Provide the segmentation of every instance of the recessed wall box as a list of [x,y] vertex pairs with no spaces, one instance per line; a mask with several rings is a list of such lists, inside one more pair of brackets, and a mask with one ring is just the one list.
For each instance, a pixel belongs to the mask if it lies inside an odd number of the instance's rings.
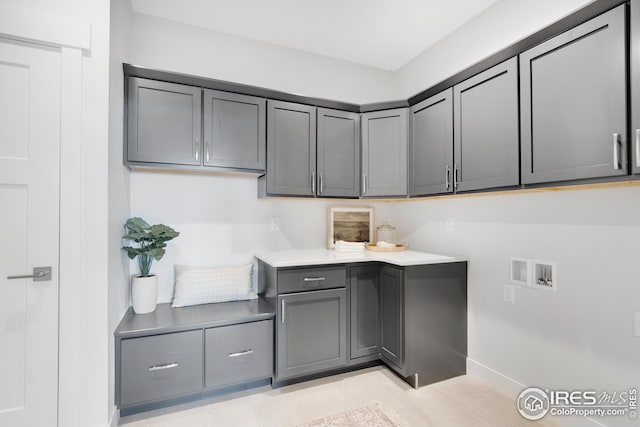
[[513,284],[523,286],[532,286],[531,273],[531,261],[527,259],[515,257],[510,257],[510,282]]
[[542,289],[552,290],[557,291],[557,263],[546,261],[532,260],[533,268],[532,267],[533,276],[533,287]]

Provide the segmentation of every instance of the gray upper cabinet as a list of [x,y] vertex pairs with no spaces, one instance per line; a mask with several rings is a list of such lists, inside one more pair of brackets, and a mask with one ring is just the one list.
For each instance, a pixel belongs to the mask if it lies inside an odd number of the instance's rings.
[[261,98],[205,89],[204,94],[204,119],[203,123],[204,133],[204,166],[257,170],[264,170],[266,165],[266,100]]
[[316,192],[316,107],[299,104],[269,100],[267,104],[267,161],[266,188],[267,194],[276,195],[284,195],[313,196]]
[[407,108],[381,111],[362,114],[362,197],[407,196]]
[[631,89],[631,125],[632,133],[631,137],[632,143],[632,170],[634,174],[640,174],[640,0],[631,0],[630,4],[631,22],[631,35],[630,39],[631,45],[631,77],[630,81]]
[[327,197],[358,197],[360,193],[360,114],[330,109],[317,108],[317,195]]
[[409,147],[409,196],[417,196],[453,192],[452,178],[453,164],[453,116],[452,89],[448,89],[411,107],[409,111],[410,130]]
[[453,179],[456,191],[466,191],[519,185],[519,169],[518,65],[515,57],[454,86],[454,143],[455,161]]
[[625,175],[627,171],[626,75],[625,4],[614,9],[545,42],[520,55],[521,101],[521,167],[523,183],[537,183]]
[[200,165],[202,161],[201,150],[201,88],[132,77],[129,77],[127,99],[127,161],[134,162],[161,163],[183,165]]

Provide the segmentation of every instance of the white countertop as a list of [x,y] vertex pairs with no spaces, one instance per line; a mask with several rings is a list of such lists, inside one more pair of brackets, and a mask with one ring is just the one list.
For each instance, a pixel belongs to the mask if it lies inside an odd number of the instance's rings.
[[468,260],[460,258],[428,253],[412,251],[386,252],[376,252],[367,250],[355,253],[342,253],[326,249],[314,249],[312,250],[298,250],[276,251],[264,252],[255,254],[256,258],[273,267],[289,267],[364,262],[382,262],[399,266],[404,266],[458,262]]

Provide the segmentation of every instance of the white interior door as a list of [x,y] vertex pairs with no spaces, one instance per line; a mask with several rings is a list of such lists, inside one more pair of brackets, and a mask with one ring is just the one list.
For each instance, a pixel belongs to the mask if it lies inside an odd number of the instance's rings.
[[[60,51],[43,46],[22,43],[0,38],[0,312],[0,426],[57,426],[58,370],[58,308],[60,116]],[[34,267],[52,267],[52,278],[46,281],[35,281],[31,279],[9,279],[8,276],[33,274]]]

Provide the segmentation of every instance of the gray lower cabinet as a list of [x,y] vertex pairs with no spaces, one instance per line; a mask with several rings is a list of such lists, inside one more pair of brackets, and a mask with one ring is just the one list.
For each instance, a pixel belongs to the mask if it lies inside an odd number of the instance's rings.
[[632,161],[632,172],[635,174],[640,174],[640,0],[631,0],[630,4],[631,24],[630,32],[631,72],[630,84],[631,94],[631,129],[632,153],[631,157]]
[[283,195],[314,196],[316,192],[316,107],[286,102],[269,100],[267,104],[267,157],[266,192],[270,195]]
[[349,290],[350,302],[350,359],[356,359],[380,353],[380,306],[379,281],[380,267],[376,265],[369,265],[365,266],[350,266],[350,278]]
[[453,173],[453,181],[456,192],[513,186],[517,186],[520,180],[519,167],[519,126],[518,103],[518,59],[514,57],[464,81],[453,88],[454,119],[455,126],[454,137],[455,163]]
[[466,372],[467,340],[467,267],[465,262],[401,267],[384,266],[381,271],[380,281],[381,321],[381,358],[391,368],[407,379],[407,381],[416,387],[467,373]]
[[396,109],[366,113],[361,115],[362,131],[362,197],[391,197],[407,195],[407,135],[408,131],[407,114],[407,108]]
[[262,378],[268,378],[272,376],[273,366],[273,320],[269,320],[205,329],[205,387],[209,388],[232,385]]
[[266,100],[262,98],[206,89],[203,94],[204,114],[203,126],[204,132],[204,166],[254,170],[264,170],[266,166]]
[[128,162],[139,162],[184,165],[198,165],[202,164],[201,145],[201,89],[196,87],[139,78],[129,76],[127,84],[127,122],[126,153]]
[[454,189],[452,181],[453,163],[453,90],[448,88],[442,92],[431,97],[413,106],[409,110],[410,131],[409,144],[409,196],[417,196],[445,193],[452,193]]
[[402,368],[404,364],[404,310],[403,295],[404,291],[403,280],[403,268],[384,265],[380,272],[380,345],[382,359],[388,363],[398,368]]
[[323,108],[317,109],[317,195],[324,197],[340,197],[357,198],[360,194],[360,114]]
[[342,288],[279,295],[277,318],[279,322],[277,329],[276,377],[278,381],[337,368],[346,365],[346,317],[347,313],[346,300],[346,289]]
[[143,403],[196,391],[202,388],[203,372],[202,329],[193,331],[181,332],[123,340],[121,344],[121,361],[120,404],[124,406]]
[[525,52],[520,55],[521,121],[521,160],[522,182],[528,184],[625,175],[627,171],[626,70],[625,4],[588,21]]

